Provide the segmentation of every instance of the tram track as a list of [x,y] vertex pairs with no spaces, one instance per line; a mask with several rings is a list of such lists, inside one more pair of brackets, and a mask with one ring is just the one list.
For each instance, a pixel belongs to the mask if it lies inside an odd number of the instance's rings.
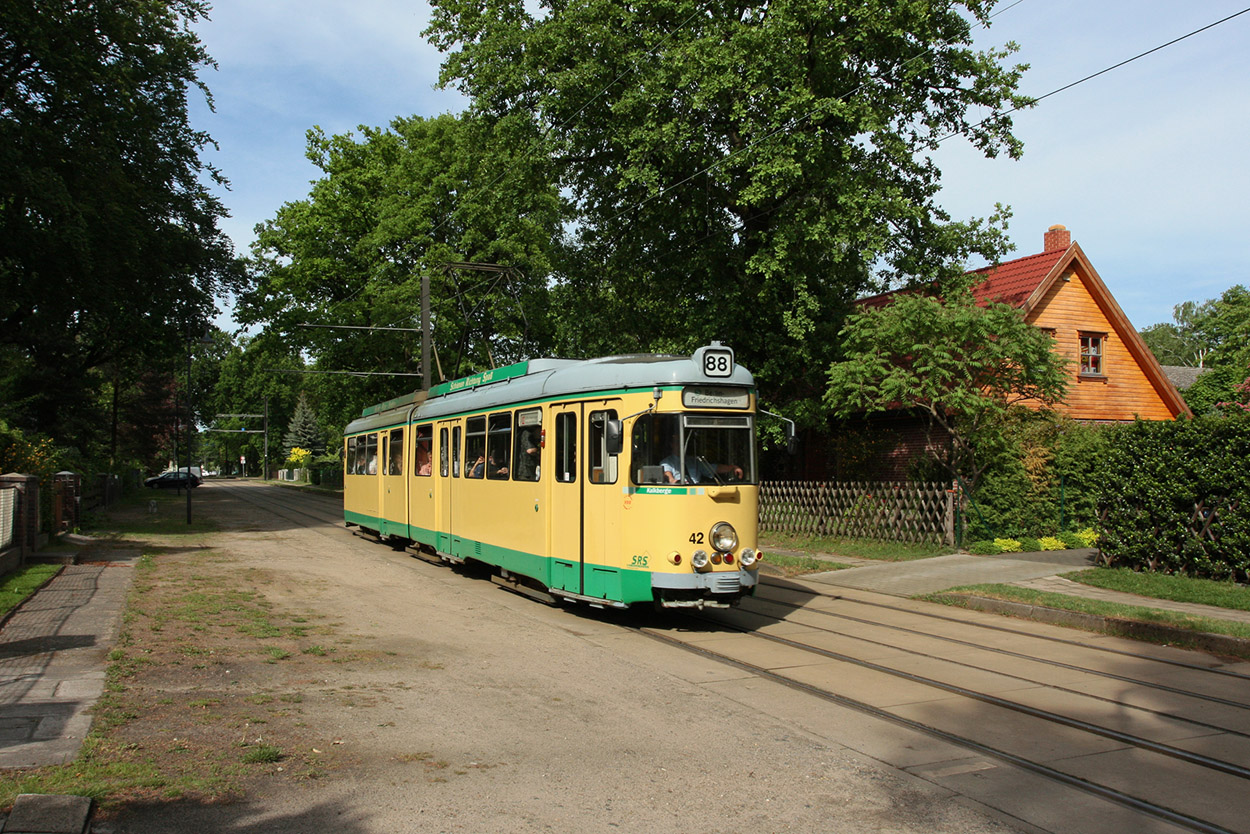
[[[337,525],[341,530],[343,521],[341,504],[328,502],[324,512],[320,510],[309,511],[307,502],[321,498],[300,493],[287,495],[284,489],[267,485],[261,486],[235,482],[214,482],[210,489],[222,489],[232,496],[248,504],[272,513],[280,518],[306,526],[309,520],[324,524]],[[323,535],[332,535],[315,527],[309,528]]]
[[[945,642],[990,653],[1046,665],[1054,668],[1089,674],[1139,687],[1153,689],[1243,710],[1250,710],[1250,703],[1225,698],[1172,686],[1155,681],[1121,675],[1092,665],[1078,665],[972,641],[896,625],[884,626],[878,621],[825,609],[814,609],[774,599],[766,599],[762,603],[812,615],[833,618]],[[1214,667],[1179,662],[1076,641],[1067,641],[1048,635],[1029,634],[1030,639],[1060,642],[1092,651],[1171,665],[1195,671],[1226,676],[1250,683],[1250,675]],[[919,617],[940,619],[948,622],[1022,635],[1026,633],[1013,629],[1003,629],[999,626],[961,620],[841,595],[827,595],[831,598],[848,604],[885,608]],[[1226,727],[1195,722],[1203,726],[1250,737],[1250,733]],[[860,637],[863,642],[893,647],[897,644]],[[985,668],[972,664],[961,664],[980,671]],[[1072,694],[1093,697],[1075,690],[1065,690]],[[825,629],[832,634],[843,634],[836,629]],[[1148,710],[1164,717],[1169,716],[1156,710]],[[748,604],[757,605],[762,601],[757,598]],[[1194,720],[1178,716],[1178,720]]]
[[799,681],[761,666],[734,659],[643,628],[642,632],[653,639],[701,655],[818,698],[938,739],[973,752],[996,759],[1052,781],[1068,786],[1153,818],[1202,834],[1235,834],[1236,829],[1228,828],[1138,797],[1117,789],[1048,766],[1036,761],[918,721],[906,718],[859,700]]
[[[916,608],[893,606],[903,624],[870,620],[847,613],[796,605],[764,596],[751,599],[734,611],[687,615],[694,632],[665,627],[643,627],[643,634],[844,707],[924,734],[1186,830],[1205,832],[1244,831],[1250,803],[1242,798],[1250,778],[1250,704],[1201,691],[1201,682],[1166,686],[1147,678],[1158,658],[1141,653],[1131,659],[1143,665],[1143,675],[1126,675],[1099,668],[1096,662],[1064,663],[1027,650],[1032,641],[1050,637],[1016,630],[1019,646],[1009,648],[922,630],[911,618],[922,622],[930,615]],[[1126,692],[1156,689],[1185,708],[1156,709],[1075,688],[1102,680],[1124,685]],[[1030,674],[979,665],[965,658],[971,650],[1034,666]],[[1074,747],[1071,752],[1031,753],[1029,740],[1059,734]],[[1089,774],[1088,763],[1103,758],[1134,762],[1131,777],[1115,768]],[[853,634],[819,626],[821,616],[843,618],[862,632]],[[830,605],[890,605],[812,591]],[[1088,679],[1072,686],[1048,679],[1047,668]],[[837,681],[858,676],[872,676],[874,686],[838,686]],[[948,655],[922,649],[929,638],[951,647]],[[1201,714],[1214,703],[1222,707],[1223,720],[1211,721]],[[977,628],[967,621],[933,614],[961,630]],[[1203,676],[1214,670],[1187,663],[1184,675]],[[1101,647],[1074,645],[1069,648],[1096,658]],[[1177,778],[1195,786],[1188,796],[1174,789]],[[758,660],[770,654],[765,645],[784,655],[774,664]],[[967,719],[969,712],[982,716],[983,729]],[[923,675],[905,667],[917,665],[937,671]],[[876,699],[856,694],[876,691],[887,693]],[[1002,730],[1017,726],[1018,739]],[[1208,742],[1215,749],[1211,755],[1200,750]],[[911,691],[907,698],[895,694],[900,687]],[[980,684],[963,685],[961,676]],[[989,627],[996,640],[1004,637]]]

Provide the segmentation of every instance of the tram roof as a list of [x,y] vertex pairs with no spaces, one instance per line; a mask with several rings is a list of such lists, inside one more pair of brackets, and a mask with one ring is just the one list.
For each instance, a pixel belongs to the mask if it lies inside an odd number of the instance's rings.
[[632,354],[581,360],[542,358],[519,363],[439,385],[430,390],[428,398],[417,392],[366,409],[364,415],[347,426],[344,433],[350,434],[402,421],[413,406],[419,403],[418,418],[424,419],[556,398],[564,395],[579,396],[601,392],[607,393],[667,386],[704,385],[723,387],[754,388],[753,375],[736,363],[730,376],[713,380],[705,376],[695,357],[649,354]]

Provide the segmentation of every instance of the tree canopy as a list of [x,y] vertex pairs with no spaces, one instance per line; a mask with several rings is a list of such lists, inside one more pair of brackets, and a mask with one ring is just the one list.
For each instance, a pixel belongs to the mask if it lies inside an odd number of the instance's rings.
[[932,427],[942,429],[951,441],[930,448],[935,460],[952,476],[960,476],[968,487],[974,490],[982,472],[1004,448],[1003,422],[1010,408],[1028,401],[1047,406],[1061,400],[1066,388],[1065,360],[1053,350],[1053,336],[1025,321],[1023,311],[994,301],[980,306],[966,285],[951,285],[940,295],[922,292],[898,293],[886,306],[865,306],[849,317],[841,334],[845,359],[830,365],[826,402],[840,416],[900,409],[920,411]]
[[1191,301],[1175,306],[1173,322],[1152,325],[1142,330],[1142,337],[1161,363],[1201,367],[1205,369],[1194,384],[1183,393],[1195,415],[1221,409],[1225,403],[1243,403],[1247,397],[1243,385],[1250,379],[1250,291],[1243,285],[1235,285],[1216,298],[1199,303]]
[[216,225],[225,212],[205,183],[222,179],[198,157],[210,137],[190,127],[187,110],[188,94],[207,94],[197,75],[211,61],[189,26],[207,12],[201,0],[155,0],[139,3],[60,0],[3,4],[0,14],[0,286],[0,417],[78,445],[101,442],[101,428],[108,425],[97,399],[110,385],[116,396],[156,368],[177,368],[189,335],[198,336],[213,313],[213,300],[233,277],[231,245]]
[[[516,142],[507,123],[488,126],[477,120],[446,115],[430,119],[417,117],[396,119],[387,130],[362,127],[360,137],[309,131],[307,155],[322,173],[306,199],[282,205],[274,218],[259,226],[252,264],[255,286],[242,295],[237,315],[243,324],[262,324],[291,348],[309,352],[315,370],[416,373],[420,361],[420,337],[416,332],[343,330],[335,327],[418,328],[421,276],[431,279],[435,358],[445,375],[461,375],[546,351],[551,344],[546,287],[551,246],[558,236],[561,200],[545,175],[546,162],[514,157]],[[322,380],[323,400],[350,400],[352,406],[321,415],[338,419],[359,415],[360,404],[390,398],[400,390],[420,387],[418,378],[373,376]],[[500,263],[514,268],[506,274],[444,269],[446,263]],[[490,192],[474,192],[469,182],[493,181]]]
[[[711,6],[691,0],[637,4],[606,0],[434,0],[430,39],[448,54],[441,79],[471,97],[471,113],[487,121],[531,117],[535,128],[527,155],[552,161],[556,180],[572,202],[564,249],[558,262],[554,300],[562,353],[584,355],[639,350],[686,351],[715,337],[731,343],[770,400],[789,400],[796,417],[820,418],[818,372],[834,358],[838,324],[855,296],[885,280],[927,280],[960,269],[968,254],[1001,255],[1001,229],[981,221],[955,222],[935,203],[941,172],[926,153],[949,136],[960,136],[988,155],[1020,153],[1003,110],[1028,104],[1015,90],[1023,68],[1002,65],[1010,50],[978,52],[970,48],[973,25],[988,25],[993,2],[782,2],[754,0]],[[456,199],[489,191],[489,178],[474,178]]]

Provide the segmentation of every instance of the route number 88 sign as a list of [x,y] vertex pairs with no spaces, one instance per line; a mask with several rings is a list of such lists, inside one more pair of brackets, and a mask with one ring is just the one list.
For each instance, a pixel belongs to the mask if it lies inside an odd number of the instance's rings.
[[732,349],[713,345],[713,347],[706,347],[701,350],[700,362],[703,374],[707,377],[716,378],[727,378],[732,376],[734,368],[734,354]]

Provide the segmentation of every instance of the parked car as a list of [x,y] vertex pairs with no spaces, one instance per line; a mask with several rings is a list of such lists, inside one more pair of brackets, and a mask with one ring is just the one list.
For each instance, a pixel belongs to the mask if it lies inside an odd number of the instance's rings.
[[200,485],[200,478],[193,474],[188,475],[187,471],[169,471],[153,477],[147,478],[144,482],[145,486],[155,489],[163,489],[167,488],[180,489],[188,486],[193,487]]

